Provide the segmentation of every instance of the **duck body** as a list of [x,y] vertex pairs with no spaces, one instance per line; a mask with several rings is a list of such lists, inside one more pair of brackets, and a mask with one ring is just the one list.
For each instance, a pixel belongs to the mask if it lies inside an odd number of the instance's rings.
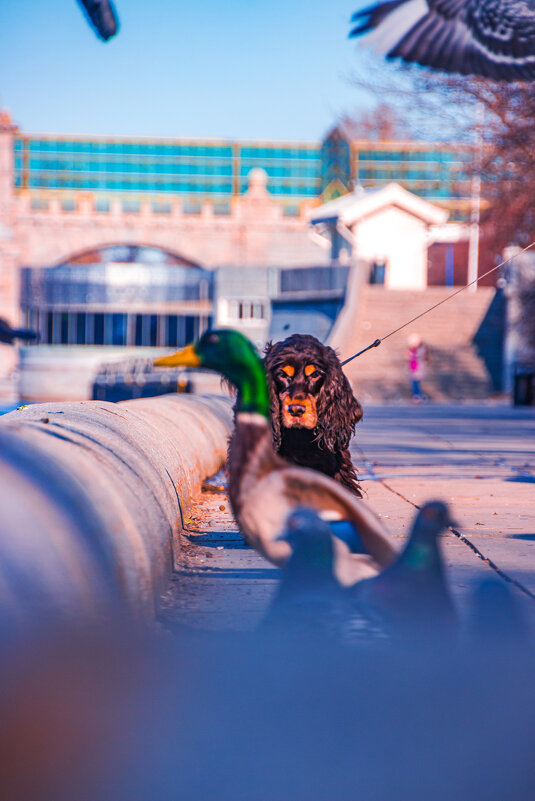
[[303,468],[290,464],[273,452],[269,421],[251,415],[237,413],[236,428],[229,447],[229,496],[233,512],[246,541],[270,561],[279,566],[284,565],[291,554],[291,544],[279,536],[292,512],[298,507],[307,507],[314,510],[320,515],[333,512],[349,520],[358,532],[366,550],[365,554],[352,554],[346,544],[335,538],[333,544],[335,555],[335,574],[342,585],[350,585],[363,578],[374,576],[395,558],[396,552],[390,541],[388,533],[374,513],[364,503],[335,481],[309,468]]
[[283,566],[291,555],[291,545],[280,536],[291,513],[298,507],[309,507],[319,514],[334,513],[350,521],[358,533],[366,550],[367,554],[351,554],[347,545],[340,541],[334,541],[336,577],[343,585],[350,585],[363,578],[375,575],[394,560],[396,552],[382,523],[367,505],[334,480],[311,469],[290,464],[274,453],[270,423],[270,398],[263,366],[251,343],[237,331],[208,331],[195,346],[190,346],[177,354],[157,360],[155,366],[202,366],[217,370],[236,386],[238,391],[234,432],[229,445],[229,498],[235,518],[247,543],[276,565]]

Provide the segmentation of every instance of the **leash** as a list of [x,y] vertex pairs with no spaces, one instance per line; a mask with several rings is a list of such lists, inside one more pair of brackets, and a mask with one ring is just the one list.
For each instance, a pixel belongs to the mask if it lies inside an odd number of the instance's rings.
[[[454,527],[449,525],[448,530],[473,552],[475,556],[485,563],[485,564],[505,581],[513,585],[532,600],[535,601],[535,594],[527,587],[505,571],[500,568],[495,562],[488,557],[469,539]],[[358,451],[360,452],[361,458],[372,477],[380,483],[384,488],[398,497],[416,509],[422,509],[419,505],[404,495],[389,484],[382,478],[375,473],[373,466],[369,461],[361,447],[357,446]]]
[[342,367],[369,350],[378,346],[387,339],[444,303],[445,303],[471,286],[497,270],[507,264],[515,258],[529,250],[535,246],[535,241],[530,244],[518,252],[514,254],[472,281],[456,290],[449,295],[387,334],[381,338],[377,339],[362,350],[341,362]]
[[[450,526],[447,529],[464,544],[473,551],[473,553],[506,582],[510,583],[535,602],[535,594],[528,588],[516,579],[500,568],[495,562],[485,555],[464,535],[454,527]],[[383,480],[379,479],[381,483],[385,488],[405,501],[416,509],[420,509],[420,506],[404,496],[404,495],[392,487]]]

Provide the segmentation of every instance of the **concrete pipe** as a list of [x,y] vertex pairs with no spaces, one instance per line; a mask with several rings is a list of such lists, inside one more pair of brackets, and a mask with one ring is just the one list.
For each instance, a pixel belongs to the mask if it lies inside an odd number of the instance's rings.
[[184,513],[203,479],[222,468],[233,418],[229,401],[222,398],[185,395],[169,395],[114,404],[97,401],[37,404],[0,417],[0,608],[9,625],[18,618],[31,620],[42,614],[102,616],[113,602],[124,603],[137,614],[153,614],[156,599],[171,570],[174,540],[182,529]]

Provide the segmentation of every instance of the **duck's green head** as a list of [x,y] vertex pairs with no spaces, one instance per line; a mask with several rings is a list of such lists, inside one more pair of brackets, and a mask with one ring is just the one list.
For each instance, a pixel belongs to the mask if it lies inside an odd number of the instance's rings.
[[262,362],[251,342],[238,331],[226,330],[209,330],[195,343],[174,354],[155,360],[154,365],[160,367],[172,367],[181,366],[206,368],[219,372],[235,385],[238,391],[237,412],[256,412],[269,419],[270,402],[266,376]]

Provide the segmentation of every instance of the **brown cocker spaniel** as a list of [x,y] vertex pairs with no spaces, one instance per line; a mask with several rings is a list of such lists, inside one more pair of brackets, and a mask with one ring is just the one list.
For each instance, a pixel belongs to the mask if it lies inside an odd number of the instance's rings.
[[337,480],[359,497],[362,495],[356,471],[351,461],[348,448],[355,426],[362,419],[363,412],[343,371],[335,351],[310,335],[295,334],[280,342],[266,345],[264,362],[271,392],[271,415],[274,450],[288,461],[317,470]]

